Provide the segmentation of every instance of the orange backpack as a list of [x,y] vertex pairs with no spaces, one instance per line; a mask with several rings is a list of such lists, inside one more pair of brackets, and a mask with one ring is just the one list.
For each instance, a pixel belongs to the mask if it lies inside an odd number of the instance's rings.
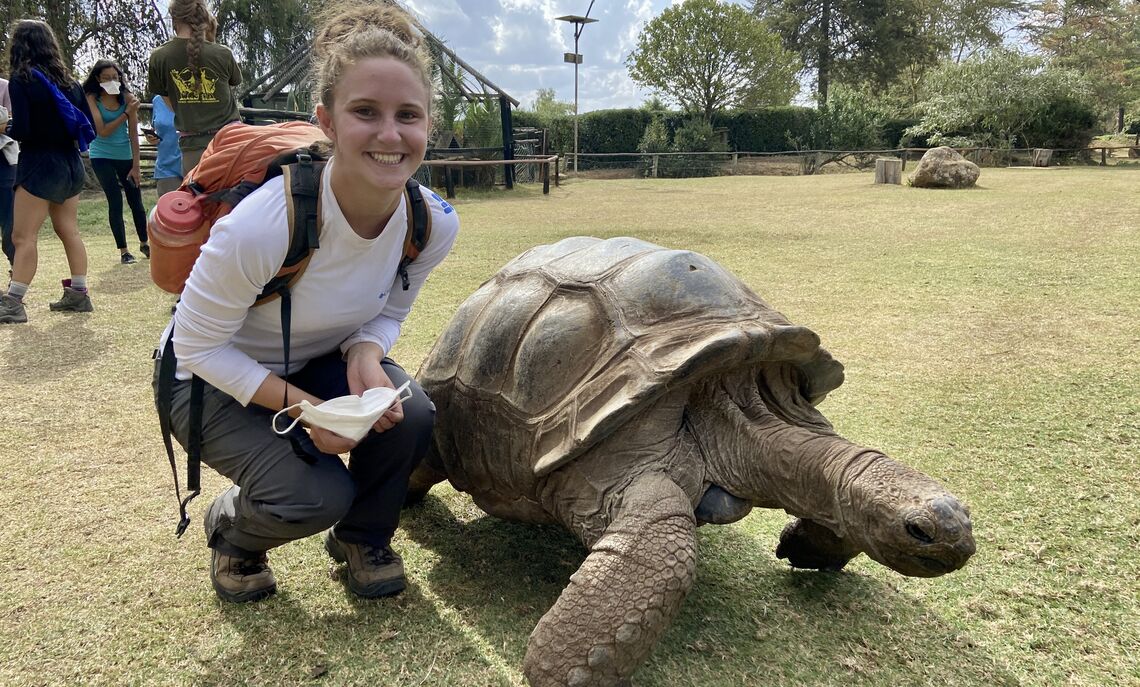
[[[151,248],[150,266],[152,281],[165,291],[179,295],[215,222],[269,179],[284,175],[290,225],[290,247],[282,268],[257,299],[255,306],[274,299],[282,284],[292,286],[303,273],[314,250],[319,247],[318,198],[325,157],[322,149],[329,145],[320,127],[304,122],[296,121],[260,127],[237,123],[223,127],[208,145],[199,162],[188,174],[178,190],[161,197],[148,225],[148,237]],[[417,182],[410,178],[405,189],[408,211],[408,225],[399,272],[406,290],[408,282],[405,266],[417,257],[430,236],[430,218]]]

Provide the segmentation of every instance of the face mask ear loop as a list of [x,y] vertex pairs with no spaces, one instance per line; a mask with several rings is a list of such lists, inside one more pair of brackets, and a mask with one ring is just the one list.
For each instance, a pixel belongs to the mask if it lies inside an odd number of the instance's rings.
[[302,419],[299,417],[295,418],[292,423],[287,426],[284,430],[279,430],[277,426],[278,417],[282,414],[287,412],[292,409],[300,406],[300,403],[286,407],[274,414],[271,423],[273,431],[279,435],[284,435],[290,432],[297,424]]
[[406,401],[411,399],[414,395],[410,388],[410,380],[407,381],[396,390],[397,398],[401,401]]

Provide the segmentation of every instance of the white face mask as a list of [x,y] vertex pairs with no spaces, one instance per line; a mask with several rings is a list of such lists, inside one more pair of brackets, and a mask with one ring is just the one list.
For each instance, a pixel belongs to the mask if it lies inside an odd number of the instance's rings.
[[100,87],[107,93],[111,95],[118,95],[120,91],[120,82],[116,81],[106,81],[100,83]]
[[[300,421],[327,430],[354,441],[358,441],[366,435],[376,421],[398,400],[407,400],[411,398],[411,393],[404,394],[410,384],[409,380],[397,389],[379,387],[367,390],[362,396],[350,395],[330,399],[318,405],[314,405],[305,400],[281,410],[273,416],[272,425],[275,432],[283,435],[290,431]],[[277,429],[277,417],[298,406],[301,410],[299,417],[283,430]]]

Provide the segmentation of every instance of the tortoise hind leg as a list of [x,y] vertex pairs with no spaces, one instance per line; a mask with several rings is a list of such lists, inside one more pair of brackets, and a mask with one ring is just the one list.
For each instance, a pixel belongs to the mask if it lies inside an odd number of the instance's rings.
[[793,567],[833,571],[841,570],[860,550],[847,541],[837,536],[829,529],[812,520],[799,518],[787,524],[782,532],[776,551],[777,558],[787,559]]
[[404,506],[408,506],[420,503],[432,487],[436,484],[446,480],[447,476],[443,471],[432,466],[436,463],[434,449],[429,449],[428,454],[414,469],[409,478],[408,490],[405,497]]
[[641,477],[624,492],[621,508],[558,599],[531,633],[523,668],[531,687],[625,685],[669,625],[695,578],[696,543],[692,504],[679,487],[664,475],[654,474]]

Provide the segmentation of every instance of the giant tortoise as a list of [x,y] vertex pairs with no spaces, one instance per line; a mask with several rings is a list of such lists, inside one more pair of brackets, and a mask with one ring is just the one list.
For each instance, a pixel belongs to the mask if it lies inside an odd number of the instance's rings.
[[775,554],[797,567],[836,571],[861,552],[904,575],[933,577],[961,568],[975,551],[968,509],[933,479],[836,434],[815,405],[843,382],[843,370],[809,329],[792,324],[725,269],[703,255],[626,238],[576,237],[526,251],[464,301],[416,375],[438,409],[431,449],[410,480],[410,503],[444,478],[489,514],[516,521],[559,524],[574,533],[590,553],[530,636],[523,671],[533,686],[625,684],[669,625],[694,581],[697,524],[736,522],[754,507],[781,508],[796,518],[783,531]]

